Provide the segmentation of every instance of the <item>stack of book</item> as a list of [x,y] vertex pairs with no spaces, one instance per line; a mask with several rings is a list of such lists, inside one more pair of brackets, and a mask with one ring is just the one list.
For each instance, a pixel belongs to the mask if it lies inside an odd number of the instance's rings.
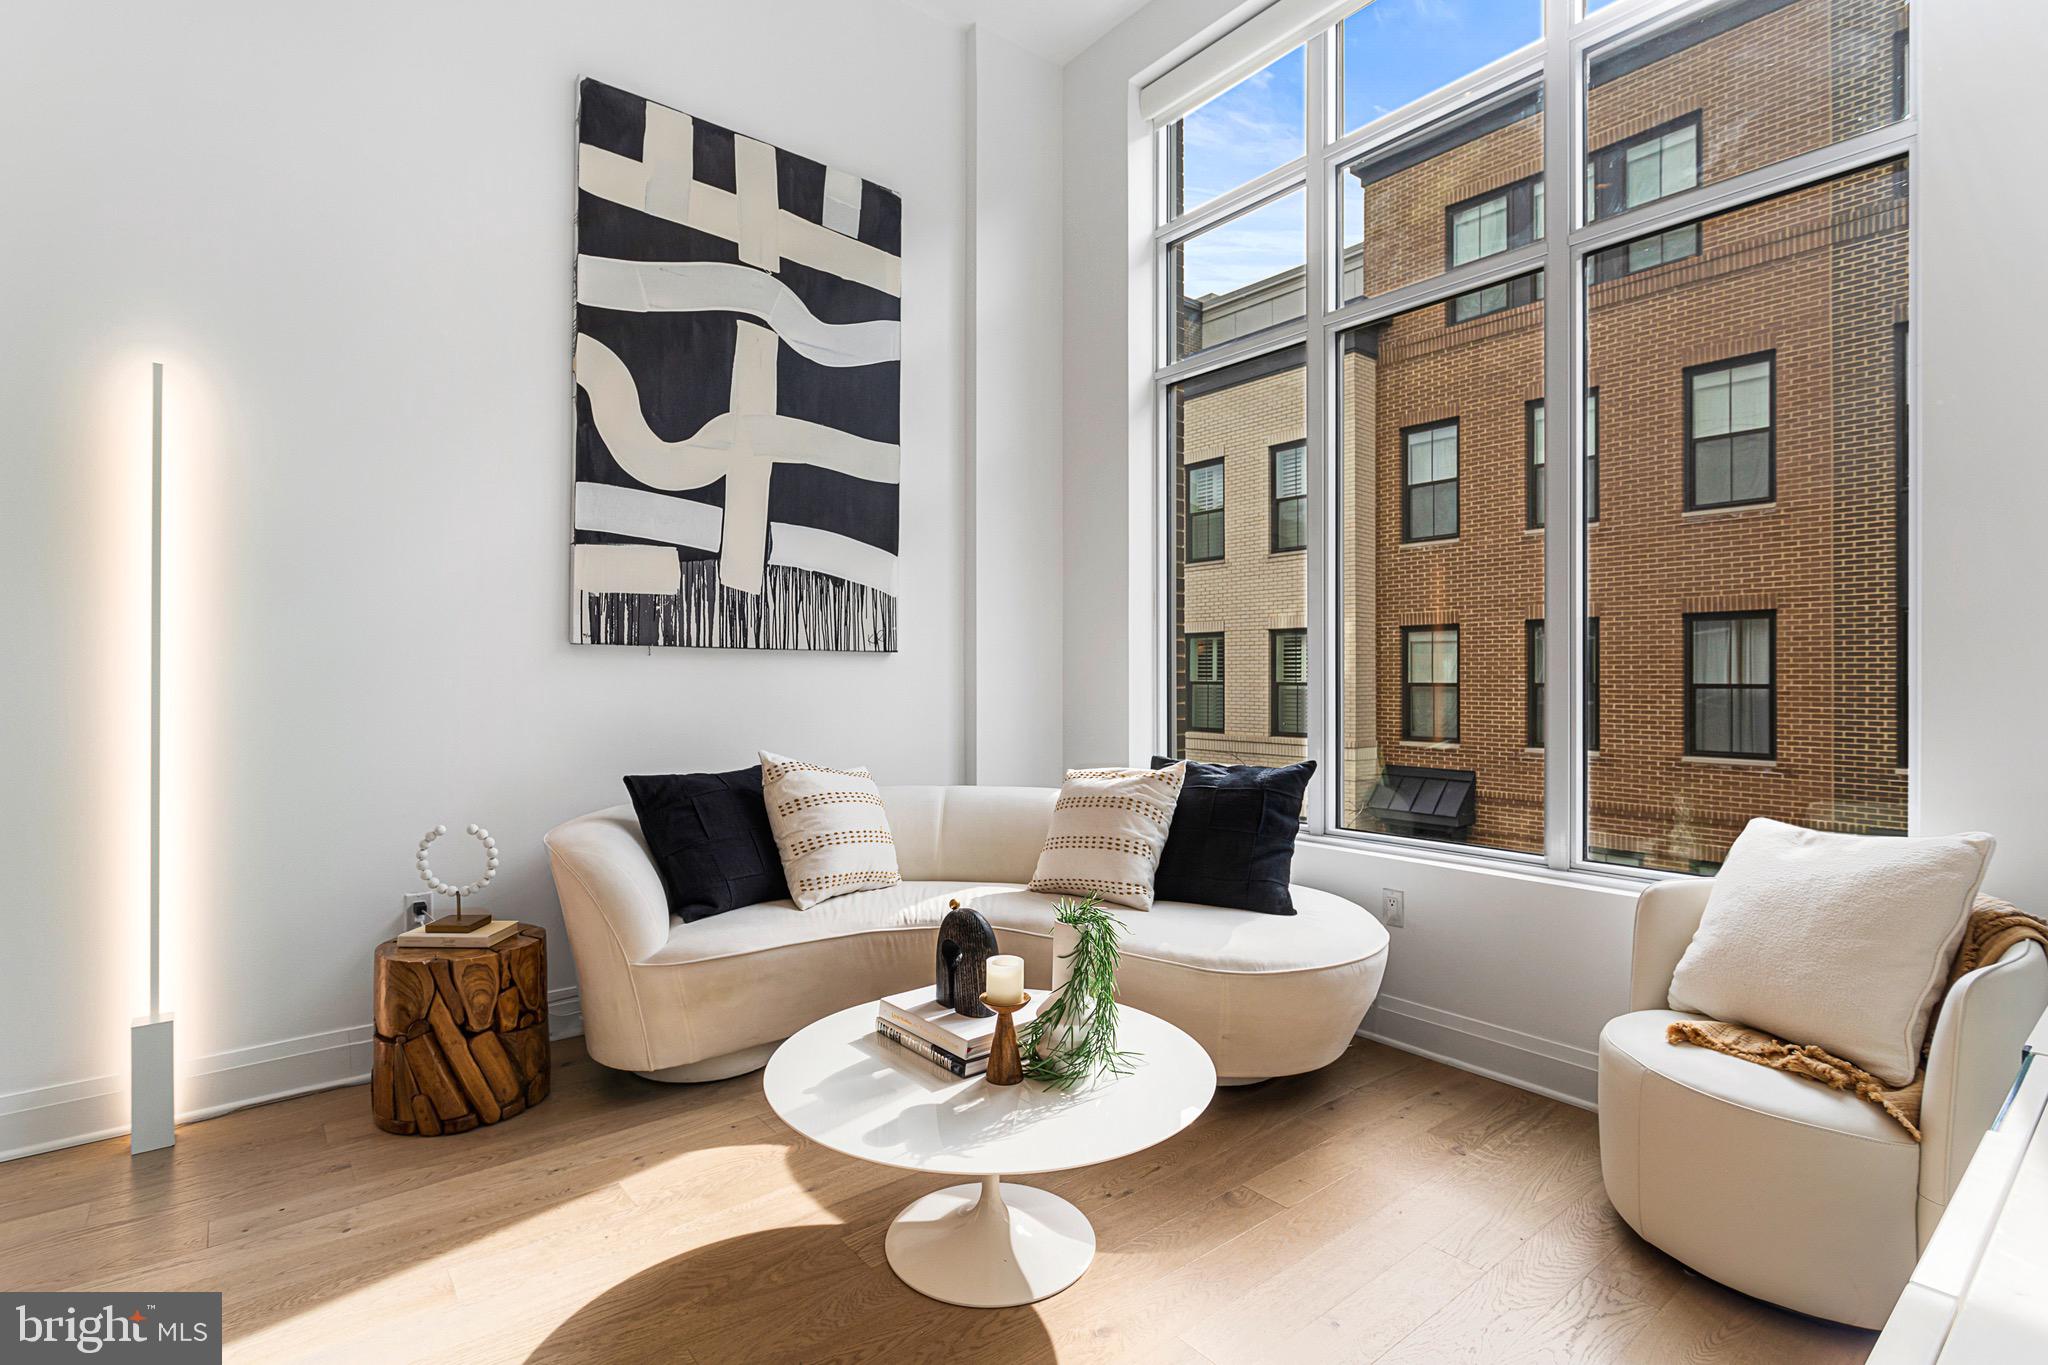
[[[969,1017],[937,1002],[935,987],[929,985],[883,998],[878,1004],[877,1035],[957,1077],[974,1077],[986,1072],[997,1016]],[[1039,993],[1011,1016],[1020,1035],[1035,1012],[1043,993]]]

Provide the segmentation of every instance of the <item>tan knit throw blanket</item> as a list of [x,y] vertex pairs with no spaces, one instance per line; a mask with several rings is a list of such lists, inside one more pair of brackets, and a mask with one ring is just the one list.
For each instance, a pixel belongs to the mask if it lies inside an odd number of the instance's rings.
[[[1860,1097],[1881,1107],[1919,1142],[1923,1136],[1918,1125],[1924,1081],[1924,1046],[1922,1067],[1906,1086],[1893,1088],[1849,1062],[1817,1046],[1792,1044],[1735,1023],[1685,1020],[1668,1025],[1668,1042],[1709,1048],[1746,1061],[1816,1080],[1839,1090],[1852,1090]],[[1999,959],[2013,944],[2030,940],[2048,946],[2048,924],[2001,900],[1979,895],[1943,992],[1970,971]],[[1938,999],[1929,1020],[1928,1043],[1941,1005]]]

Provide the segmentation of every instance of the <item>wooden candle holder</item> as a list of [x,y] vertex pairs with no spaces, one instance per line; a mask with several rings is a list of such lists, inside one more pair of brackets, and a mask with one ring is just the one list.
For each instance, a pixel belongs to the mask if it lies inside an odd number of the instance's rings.
[[1015,1002],[1006,1004],[991,1000],[984,993],[980,999],[997,1017],[985,1079],[988,1084],[1006,1086],[1018,1084],[1024,1079],[1020,1049],[1013,1021],[1013,1014],[1031,1000],[1027,993]]

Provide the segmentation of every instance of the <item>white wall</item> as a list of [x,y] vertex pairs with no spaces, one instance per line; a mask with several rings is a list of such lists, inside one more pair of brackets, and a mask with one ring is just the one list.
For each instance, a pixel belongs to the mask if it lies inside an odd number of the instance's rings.
[[1057,227],[1062,197],[1060,71],[979,24],[971,31],[971,191],[972,267],[969,304],[972,330],[970,409],[973,449],[973,532],[978,550],[967,623],[978,683],[972,694],[973,780],[983,784],[1056,784],[1062,776],[1062,606],[1058,573],[1062,543],[1061,235]]
[[[2048,344],[2034,320],[2048,307],[2048,275],[2030,262],[1981,248],[1996,224],[2038,221],[2048,210],[2030,104],[2041,45],[2033,6],[2010,3],[1915,6],[1915,45],[1923,64],[1923,152],[1915,168],[1921,389],[1919,408],[1921,577],[1916,830],[1990,829],[2002,842],[1988,889],[2048,912],[2048,713],[2037,702],[2048,659],[2039,606],[2048,583],[2048,446],[2030,398],[2048,361]],[[1152,294],[1148,213],[1132,195],[1152,173],[1147,131],[1136,115],[1134,86],[1262,7],[1258,0],[1155,0],[1068,65],[1066,88],[1067,652],[1103,666],[1068,671],[1065,732],[1069,762],[1141,761],[1151,748],[1157,665],[1153,633],[1158,518],[1150,457],[1149,325]],[[1407,927],[1394,931],[1388,976],[1367,1032],[1585,1102],[1594,1098],[1594,1048],[1601,1023],[1624,1008],[1633,898],[1624,882],[1568,881],[1308,843],[1297,858],[1297,877],[1377,907],[1382,887],[1405,891]]]
[[[560,929],[539,836],[562,818],[622,800],[621,773],[746,765],[758,746],[871,765],[886,782],[963,780],[975,765],[968,583],[1050,582],[1058,542],[1010,536],[977,552],[969,472],[969,43],[965,29],[885,0],[782,0],[773,6],[619,0],[580,4],[153,5],[137,1],[21,9],[0,52],[4,348],[0,346],[0,606],[5,950],[0,965],[0,1153],[118,1126],[125,1118],[125,1036],[143,891],[148,359],[168,361],[171,402],[166,896],[186,1111],[363,1072],[371,946],[394,931],[418,833],[433,822],[489,824],[506,856],[488,908]],[[586,73],[893,186],[905,199],[902,653],[886,657],[575,648],[566,643],[574,92]],[[1003,686],[1035,697],[994,767],[1019,774],[1058,762],[1057,625],[1036,616]],[[983,241],[1058,237],[1058,171],[1038,158],[1031,172],[1050,194],[986,197],[975,220]],[[1057,74],[1012,50],[998,74],[1056,115]],[[1058,301],[1011,298],[1021,336],[1057,346]],[[550,975],[559,993],[574,983],[566,941],[555,934]],[[475,860],[459,839],[436,845],[453,873]],[[1034,455],[1058,486],[1053,447],[1039,439]]]

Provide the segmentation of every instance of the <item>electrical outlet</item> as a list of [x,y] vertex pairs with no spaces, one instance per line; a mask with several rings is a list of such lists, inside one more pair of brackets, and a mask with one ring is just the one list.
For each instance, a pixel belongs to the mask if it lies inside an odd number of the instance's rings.
[[402,893],[402,926],[405,931],[425,925],[431,919],[431,892],[423,891]]
[[1389,928],[1405,926],[1405,905],[1404,892],[1387,888],[1383,893],[1382,903],[1383,909],[1383,924]]

